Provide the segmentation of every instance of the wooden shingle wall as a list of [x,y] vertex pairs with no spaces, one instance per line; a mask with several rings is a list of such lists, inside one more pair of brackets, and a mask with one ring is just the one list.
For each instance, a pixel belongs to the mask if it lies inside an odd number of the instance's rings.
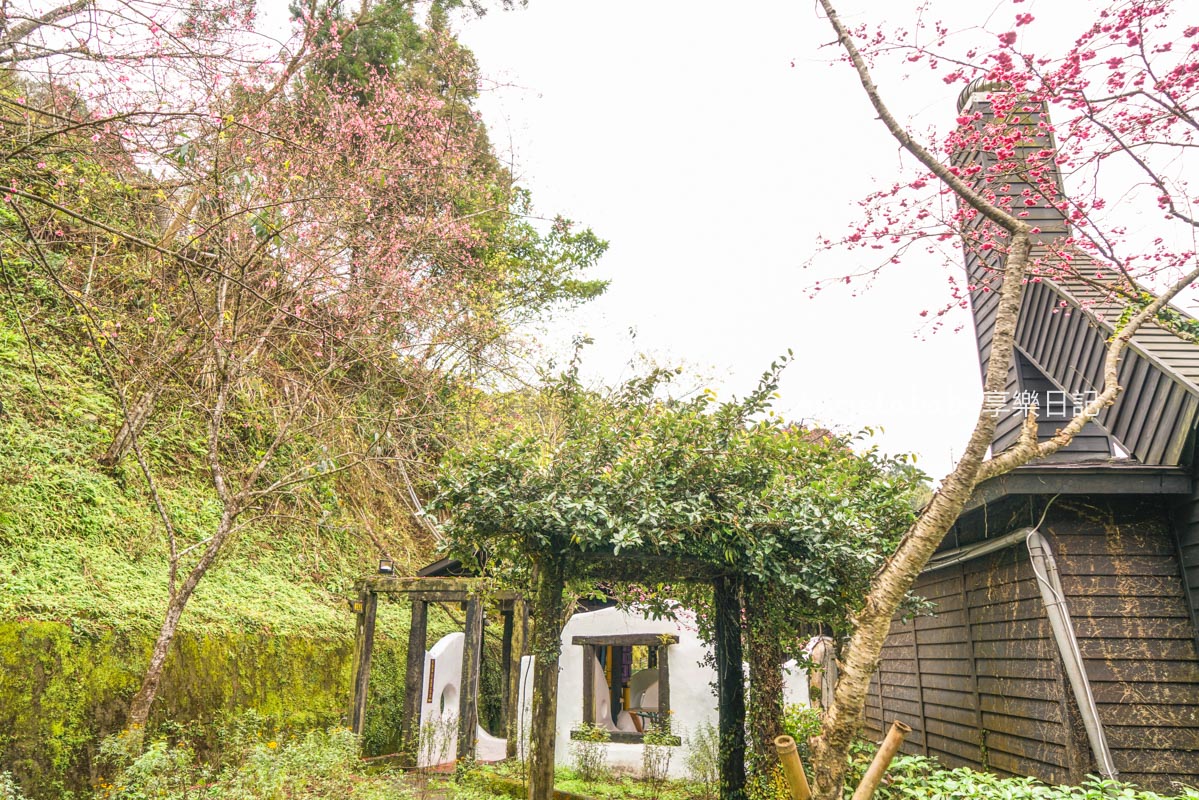
[[[1008,774],[1033,775],[1049,782],[1073,781],[1095,769],[1070,690],[1064,678],[1025,547],[1019,546],[923,576],[914,591],[937,604],[938,615],[893,624],[881,666],[881,695],[876,682],[868,705],[867,728],[878,736],[883,721],[899,718],[914,728],[904,752],[931,754],[949,765],[967,765]],[[1042,528],[1054,550],[1083,658],[1120,777],[1160,791],[1171,790],[1174,780],[1196,785],[1199,774],[1199,657],[1168,508],[1156,500],[1088,498],[1057,501]]]
[[[882,707],[886,712],[886,723],[897,717],[913,727],[904,752],[925,753],[921,732],[928,731],[928,754],[951,766],[968,766],[1013,775],[1035,775],[1051,782],[1070,781],[1066,732],[1061,723],[1062,684],[1049,630],[1026,552],[1014,548],[924,576],[915,591],[938,606],[936,616],[919,618],[906,624],[896,621],[884,650]],[[923,703],[913,707],[898,706],[886,674],[906,670],[923,684]],[[915,637],[920,663],[918,672],[900,643]],[[877,732],[879,700],[876,696],[868,706],[868,726]]]
[[1117,767],[1124,779],[1167,790],[1172,779],[1196,785],[1199,774],[1199,661],[1168,512],[1159,503],[1149,500],[1069,505],[1050,522],[1052,540],[1084,660]]
[[1199,486],[1191,495],[1174,509],[1174,520],[1178,553],[1186,600],[1197,642],[1199,644]]

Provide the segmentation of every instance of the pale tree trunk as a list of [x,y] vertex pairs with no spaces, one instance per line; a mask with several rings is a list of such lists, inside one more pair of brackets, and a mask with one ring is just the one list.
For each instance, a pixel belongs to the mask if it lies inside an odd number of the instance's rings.
[[[222,441],[225,415],[240,378],[285,315],[280,309],[256,337],[255,345],[239,357],[224,342],[236,339],[237,329],[227,318],[236,320],[236,315],[225,313],[238,299],[230,296],[230,281],[223,274],[216,287],[213,318],[214,326],[210,347],[215,372],[213,401],[209,413],[206,457],[213,489],[222,506],[222,514],[215,531],[209,539],[177,551],[173,527],[157,496],[149,470],[139,450],[138,456],[163,516],[170,540],[168,605],[142,684],[131,703],[129,722],[130,727],[144,727],[161,684],[163,671],[183,613],[197,586],[215,562],[223,547],[236,530],[238,517],[254,501],[296,480],[280,479],[263,488],[255,488],[311,399],[316,385],[340,365],[335,359],[297,397],[287,416],[279,423],[275,436],[251,468],[235,476],[241,479],[234,485],[230,485],[222,458]],[[183,560],[190,552],[202,548],[202,553],[176,589],[176,578]],[[137,428],[131,428],[130,446],[138,450]],[[130,411],[126,421],[136,418]]]
[[[1086,408],[1048,440],[1038,441],[1035,409],[1026,416],[1017,445],[987,461],[985,457],[994,435],[998,415],[983,407],[962,457],[874,578],[860,610],[850,619],[854,630],[841,654],[840,671],[832,702],[823,719],[822,734],[813,741],[814,767],[813,797],[817,800],[840,800],[847,767],[848,751],[864,711],[871,678],[876,670],[894,614],[965,505],[978,483],[1064,448],[1100,410],[1113,403],[1120,390],[1117,380],[1120,355],[1140,325],[1159,311],[1176,293],[1199,278],[1198,267],[1132,317],[1109,345],[1104,365],[1104,388]],[[829,0],[819,0],[879,117],[896,140],[960,198],[1011,235],[983,392],[1003,394],[1013,354],[1015,330],[1023,295],[1030,248],[1028,224],[987,201],[911,137],[895,119],[881,99],[866,64]]]
[[111,467],[116,466],[133,446],[136,439],[140,436],[153,412],[162,387],[158,384],[151,387],[141,394],[125,416],[106,451],[98,460],[101,465]]
[[227,509],[222,515],[215,534],[207,543],[203,554],[176,591],[172,592],[163,621],[152,651],[150,661],[143,676],[142,684],[131,702],[128,725],[132,729],[144,728],[148,721],[151,709],[159,689],[167,660],[184,610],[200,581],[214,562],[222,546],[234,530],[236,514]]
[[203,553],[176,590],[175,581],[181,560],[188,550],[177,552],[173,538],[171,544],[168,606],[141,685],[130,705],[129,728],[144,728],[161,683],[164,668],[184,610],[197,585],[215,561],[222,547],[233,531],[244,498],[244,494],[234,495],[227,484],[221,457],[221,436],[224,417],[236,374],[223,347],[222,336],[224,331],[228,281],[223,275],[218,284],[215,307],[215,326],[212,349],[219,365],[219,381],[207,426],[207,459],[211,479],[218,498],[222,504],[222,514],[213,536],[204,545]]
[[[34,33],[44,27],[61,27],[63,22],[83,12],[94,4],[94,0],[77,0],[56,7],[43,13],[41,16],[28,18],[10,29],[6,26],[0,37],[0,54],[8,52],[28,38]],[[3,17],[6,24],[7,18]]]

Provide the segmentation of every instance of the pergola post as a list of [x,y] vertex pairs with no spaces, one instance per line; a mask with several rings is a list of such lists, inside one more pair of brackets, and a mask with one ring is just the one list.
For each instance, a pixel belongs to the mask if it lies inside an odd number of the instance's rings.
[[350,718],[350,728],[356,734],[361,735],[364,727],[371,663],[378,595],[366,587],[360,591],[356,608],[357,612],[355,646],[353,664],[353,687]]
[[528,654],[529,645],[528,630],[528,608],[524,599],[518,597],[512,601],[511,612],[508,618],[512,624],[509,632],[506,622],[505,631],[509,648],[506,663],[506,689],[505,724],[507,735],[507,758],[517,758],[521,715],[520,690],[522,657]]
[[597,647],[593,644],[584,644],[583,649],[583,681],[582,685],[583,699],[583,723],[592,726],[595,722],[595,704],[594,700],[595,688],[595,667],[597,655]]
[[[750,678],[747,711],[749,737],[748,746],[750,779],[757,781],[768,781],[779,765],[775,739],[783,729],[784,703],[784,688],[783,665],[785,659],[782,644],[769,615],[771,588],[756,580],[748,580],[743,587],[746,627],[744,641]],[[782,591],[775,586],[774,592]]]
[[478,720],[478,692],[481,666],[483,628],[483,606],[478,595],[471,593],[466,601],[465,636],[463,656],[459,713],[458,752],[459,760],[470,757],[474,755]]
[[420,734],[420,710],[425,689],[422,683],[427,645],[427,627],[428,605],[424,600],[414,599],[411,604],[411,621],[409,631],[406,665],[404,701],[401,720],[401,747],[405,766],[416,766]]
[[565,564],[561,558],[549,556],[538,563],[533,614],[535,621],[533,632],[533,654],[535,658],[530,738],[531,752],[529,771],[529,800],[553,800],[553,793],[558,681],[565,584]]
[[741,633],[741,604],[736,580],[728,577],[718,577],[714,584],[714,627],[719,716],[719,758],[720,796],[722,800],[746,800],[745,741],[745,698]]

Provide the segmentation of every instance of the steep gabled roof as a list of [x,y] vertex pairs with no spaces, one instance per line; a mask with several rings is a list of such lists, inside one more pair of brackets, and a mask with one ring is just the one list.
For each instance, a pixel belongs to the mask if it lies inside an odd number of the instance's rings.
[[[1063,263],[1053,243],[1070,235],[1063,214],[1034,189],[1031,200],[1021,206],[1030,223],[1040,230],[1031,257],[1044,263],[1049,277],[1035,278],[1026,288],[1016,332],[1016,351],[1006,385],[1009,399],[1035,392],[1039,397],[1041,437],[1050,436],[1073,416],[1075,400],[1102,389],[1106,344],[1124,308],[1116,295],[1082,277],[1096,275],[1097,265],[1084,254],[1074,254],[1067,269],[1054,269]],[[1104,410],[1072,443],[1049,459],[1056,462],[1091,460],[1116,455],[1121,449],[1142,464],[1172,466],[1189,463],[1199,411],[1199,346],[1152,321],[1139,328],[1122,358],[1117,377],[1123,390],[1114,405]],[[982,370],[987,370],[1004,260],[998,249],[979,251],[967,247],[965,260]],[[996,429],[992,450],[999,452],[1015,444],[1025,412],[1009,403]],[[1047,114],[1035,104],[1021,107],[1030,136],[1018,148],[1038,151],[1053,144],[1038,124]],[[993,118],[987,85],[964,92],[959,105],[984,123]],[[993,153],[977,150],[956,154],[955,165],[981,165],[980,177],[990,174],[996,162]],[[1006,176],[990,185],[1000,194],[1026,198],[1029,187],[1017,178]]]
[[[1143,465],[1176,465],[1189,461],[1188,447],[1199,417],[1199,346],[1150,321],[1136,332],[1121,362],[1117,380],[1124,389],[1114,405],[1105,410],[1057,460],[1068,460],[1104,454],[1114,442]],[[1046,408],[1046,392],[1059,392],[1070,398],[1100,389],[1107,341],[1113,333],[1122,308],[1107,293],[1079,278],[1067,275],[1053,278],[1043,277],[1027,286],[1016,333],[1017,355],[1009,377],[1009,392],[1039,391],[1043,416],[1042,435],[1052,435],[1074,408]],[[991,340],[986,316],[992,316],[998,273],[980,276],[974,293],[980,295],[975,305],[981,358],[985,366]],[[994,448],[1001,451],[1015,442],[1022,414],[1013,410],[999,423]],[[1089,270],[1084,257],[1077,257],[1072,268],[1084,274]],[[1050,257],[1042,247],[1034,256]]]

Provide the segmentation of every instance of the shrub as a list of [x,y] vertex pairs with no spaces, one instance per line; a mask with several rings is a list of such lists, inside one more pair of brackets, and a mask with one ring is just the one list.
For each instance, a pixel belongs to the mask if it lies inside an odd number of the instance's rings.
[[668,777],[670,764],[672,760],[675,741],[668,724],[659,724],[651,727],[643,733],[643,777],[649,785],[651,800],[657,800]]
[[27,800],[10,772],[0,772],[0,800]]
[[[104,762],[116,771],[111,782],[102,785],[97,797],[106,800],[260,800],[344,798],[359,800],[395,799],[404,796],[393,779],[385,774],[362,775],[359,756],[360,740],[345,728],[309,732],[288,741],[260,738],[251,732],[256,722],[249,720],[226,729],[229,738],[220,768],[199,761],[191,747],[185,742],[174,744],[160,738],[140,749],[137,734],[113,736],[103,743]],[[2,796],[0,800],[21,800]]]
[[693,730],[688,737],[688,749],[685,756],[685,764],[689,777],[697,786],[702,800],[714,800],[719,781],[719,736],[716,726],[706,721]]
[[[1032,777],[1003,777],[990,773],[973,771],[967,768],[945,769],[932,759],[918,756],[899,756],[893,762],[874,797],[878,800],[905,800],[916,797],[932,800],[1170,800],[1170,797],[1116,781],[1092,778],[1077,786],[1049,786]],[[1176,797],[1182,800],[1199,800],[1199,791],[1184,787]],[[853,786],[846,785],[847,797]]]
[[783,728],[784,733],[791,736],[796,741],[798,755],[807,769],[811,763],[811,755],[808,742],[810,738],[817,736],[820,732],[821,709],[795,704],[787,704],[784,709]]
[[572,754],[575,770],[584,782],[595,783],[607,777],[607,744],[610,740],[610,733],[605,729],[590,723],[582,723],[572,734]]

